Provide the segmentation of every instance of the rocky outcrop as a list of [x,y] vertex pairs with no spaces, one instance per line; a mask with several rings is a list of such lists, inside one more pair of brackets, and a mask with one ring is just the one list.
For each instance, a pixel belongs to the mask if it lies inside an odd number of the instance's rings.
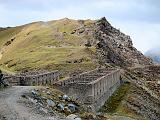
[[127,95],[126,102],[126,106],[130,109],[134,110],[135,112],[144,116],[152,120],[159,120],[160,116],[160,96],[159,92],[160,92],[159,80],[160,66],[147,66],[145,67],[137,68],[130,70],[126,70],[129,71],[125,73],[126,78],[122,78],[124,79],[128,78],[128,81],[132,83],[129,94]]
[[[160,116],[160,94],[159,83],[160,75],[159,77],[160,71],[160,66],[154,66],[152,60],[146,57],[139,51],[134,47],[131,38],[113,27],[111,25],[105,18],[103,18],[95,22],[95,40],[97,41],[96,48],[97,46],[97,51],[102,64],[108,63],[113,65],[115,66],[119,66],[126,69],[125,70],[124,75],[121,79],[129,81],[131,83],[131,87],[129,92],[127,95],[126,99],[124,100],[125,106],[139,114],[152,120],[159,120]],[[128,71],[128,68],[132,68],[130,69]],[[122,78],[125,76],[127,78]],[[127,72],[126,70],[127,67]]]
[[132,74],[136,76],[138,78],[142,80],[147,88],[151,90],[160,98],[160,66],[152,65],[150,66],[146,66],[142,68],[137,68],[133,70],[132,69]]
[[116,29],[117,28],[112,27],[110,23],[104,18],[101,19],[95,22],[95,37],[98,42],[97,45],[98,51],[101,55],[103,59],[103,62],[110,63],[123,67],[128,66],[126,67],[131,67],[139,65],[148,65],[152,64],[152,60],[146,57],[139,51],[134,47],[131,39],[130,36],[128,36]]
[[130,93],[127,98],[127,104],[126,102],[127,107],[133,110],[137,113],[149,118],[152,120],[159,120],[160,116],[160,108],[159,110],[160,106],[159,99],[157,99],[153,96],[150,93],[152,92],[148,89],[147,91],[144,87],[140,86],[135,86],[137,85],[133,86],[130,92]]

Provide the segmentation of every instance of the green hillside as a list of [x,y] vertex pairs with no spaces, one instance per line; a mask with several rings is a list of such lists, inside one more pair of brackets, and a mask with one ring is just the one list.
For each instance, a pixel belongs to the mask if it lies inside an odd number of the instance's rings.
[[94,68],[98,65],[95,64],[96,58],[96,52],[95,47],[86,48],[85,45],[88,40],[92,40],[93,38],[92,32],[90,28],[93,26],[94,21],[88,20],[82,21],[84,20],[73,20],[65,18],[66,19],[57,20],[46,22],[37,22],[29,24],[22,26],[11,28],[5,29],[7,30],[0,31],[0,48],[2,56],[0,62],[0,67],[7,70],[11,71],[16,72],[24,70],[37,69],[43,69],[52,70],[57,69],[67,73],[77,70],[89,70]]

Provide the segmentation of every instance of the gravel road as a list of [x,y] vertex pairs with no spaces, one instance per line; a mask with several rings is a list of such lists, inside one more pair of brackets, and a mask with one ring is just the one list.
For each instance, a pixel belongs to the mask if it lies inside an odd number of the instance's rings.
[[58,119],[54,117],[41,115],[35,112],[34,112],[33,108],[28,107],[24,106],[26,105],[20,104],[21,99],[24,99],[20,96],[24,93],[27,92],[32,89],[36,87],[30,86],[13,86],[15,87],[8,88],[1,91],[0,92],[0,120],[58,120]]

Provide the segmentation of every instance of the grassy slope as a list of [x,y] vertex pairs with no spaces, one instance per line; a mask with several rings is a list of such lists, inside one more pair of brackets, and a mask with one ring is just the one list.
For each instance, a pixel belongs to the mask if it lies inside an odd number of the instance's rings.
[[131,110],[127,107],[126,106],[124,103],[127,95],[130,94],[130,90],[132,89],[132,85],[129,83],[125,83],[121,85],[115,92],[106,102],[102,108],[99,110],[102,112],[110,113],[108,114],[112,116],[110,116],[111,118],[112,119],[116,114],[117,118],[117,119],[114,120],[118,120],[118,115],[119,116],[124,116],[132,118],[139,120],[147,120],[147,118],[144,118],[135,112],[136,111]]
[[20,32],[23,27],[16,27],[12,28],[9,28],[5,30],[1,31],[0,32],[0,48],[2,48],[2,47],[6,41],[10,39],[16,35],[16,34]]
[[[5,48],[2,59],[0,61],[1,66],[0,67],[8,70],[16,72],[19,71],[26,69],[41,69],[43,68],[51,70],[52,69],[59,69],[65,72],[77,70],[76,69],[88,70],[96,67],[96,64],[94,64],[93,59],[95,55],[95,48],[93,47],[88,49],[83,45],[86,43],[87,39],[91,39],[91,36],[86,35],[82,35],[72,34],[70,33],[75,29],[76,29],[82,26],[81,25],[78,21],[66,19],[62,19],[57,21],[43,22],[38,22],[26,25],[22,27],[10,28],[9,30],[1,31],[0,34],[0,49],[4,49]],[[13,38],[15,38],[13,42],[8,46],[4,46],[4,44],[8,41],[12,39]],[[84,24],[88,27],[93,22],[89,20],[86,20]],[[81,61],[79,62],[73,63],[75,62],[73,61]]]

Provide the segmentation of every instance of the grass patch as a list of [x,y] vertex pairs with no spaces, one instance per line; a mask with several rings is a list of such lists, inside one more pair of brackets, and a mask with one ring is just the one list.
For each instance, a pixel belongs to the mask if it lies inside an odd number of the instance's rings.
[[121,102],[124,98],[127,93],[127,91],[128,91],[130,87],[130,83],[125,83],[121,85],[115,92],[106,102],[102,108],[99,110],[102,112],[112,113],[116,112],[117,108],[120,106]]
[[96,65],[94,59],[96,59],[95,56],[95,47],[87,49],[85,47],[75,46],[77,47],[72,46],[62,47],[50,48],[46,48],[42,46],[34,50],[22,49],[18,49],[14,54],[8,53],[9,54],[4,54],[3,57],[0,62],[1,63],[0,68],[2,68],[9,73],[8,71],[17,72],[24,70],[43,69],[50,70],[54,70],[56,69],[61,71],[65,73],[71,72],[78,69],[87,70],[88,70],[96,68],[97,64]]
[[[70,34],[73,30],[81,28],[82,26],[80,22],[76,20],[71,20],[66,18],[57,21],[43,22],[38,22],[30,24],[20,27],[11,28],[0,32],[0,50],[3,49],[3,55],[0,61],[0,68],[2,68],[4,72],[10,73],[15,72],[19,72],[26,69],[28,70],[39,69],[43,69],[52,70],[57,69],[66,72],[75,70],[78,68],[87,70],[91,68],[96,68],[95,62],[97,58],[95,56],[95,47],[90,47],[92,48],[87,49],[84,45],[88,39],[93,39],[92,35],[82,34],[76,35],[78,34]],[[94,21],[89,20],[85,20],[84,23],[86,27],[90,27]],[[13,42],[7,46],[3,46],[7,41],[12,39],[14,38]]]
[[4,45],[6,41],[11,39],[12,38],[17,34],[20,32],[23,27],[12,27],[14,28],[9,28],[5,30],[1,31],[0,32],[0,47],[1,49],[3,45]]

